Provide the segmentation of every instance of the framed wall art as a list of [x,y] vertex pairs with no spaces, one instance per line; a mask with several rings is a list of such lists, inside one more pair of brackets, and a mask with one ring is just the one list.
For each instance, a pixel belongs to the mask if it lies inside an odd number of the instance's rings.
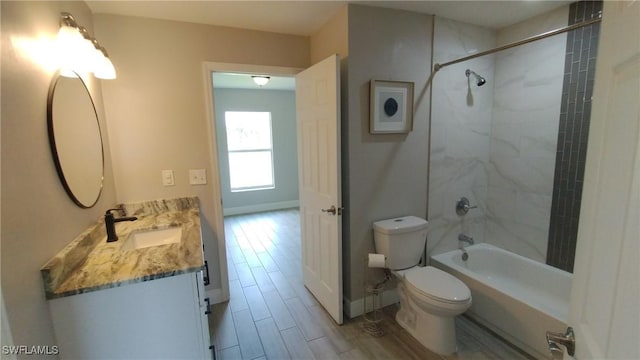
[[371,80],[370,85],[370,134],[407,133],[412,131],[413,123],[413,114],[414,82],[389,81]]

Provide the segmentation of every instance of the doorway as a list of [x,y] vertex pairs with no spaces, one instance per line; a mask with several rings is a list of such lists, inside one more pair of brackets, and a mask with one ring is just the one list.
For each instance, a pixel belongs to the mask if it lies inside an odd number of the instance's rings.
[[[226,139],[226,133],[218,134],[216,123],[217,119],[215,97],[216,90],[213,75],[226,73],[233,74],[244,74],[247,79],[251,79],[251,75],[262,75],[269,74],[274,77],[294,77],[301,69],[294,68],[252,65],[242,64],[214,63],[206,62],[203,67],[207,110],[209,117],[209,148],[212,169],[221,169],[218,141],[221,135]],[[230,180],[228,174],[224,180],[219,171],[216,171],[210,175],[214,191],[214,198],[220,200],[215,202],[216,222],[214,226],[218,241],[219,267],[221,286],[218,296],[212,297],[212,302],[217,303],[228,301],[230,297],[228,260],[229,256],[225,239],[224,208],[224,202],[222,192],[222,184],[225,180],[230,186]],[[261,210],[254,205],[253,209],[241,208],[232,211]],[[274,169],[274,179],[276,187],[278,179],[277,169]],[[221,121],[225,123],[223,114]],[[294,147],[297,142],[293,141]],[[229,149],[225,147],[225,152]]]
[[223,213],[226,216],[298,207],[298,169],[295,94],[295,78],[291,76],[262,75],[256,80],[268,81],[264,84],[253,81],[256,75],[242,73],[214,72],[212,75],[215,124]]
[[[343,321],[342,304],[341,218],[340,167],[340,127],[339,56],[333,55],[296,75],[297,88],[295,95],[296,123],[297,131],[296,150],[301,152],[297,162],[299,167],[298,176],[300,180],[300,219],[303,284],[318,300],[339,325]],[[269,69],[253,66],[251,70],[239,70],[231,64],[224,69],[217,69],[213,66],[205,66],[210,124],[210,141],[213,169],[220,169],[222,161],[229,161],[229,186],[238,190],[263,190],[272,188],[273,183],[269,176],[257,176],[252,173],[258,166],[249,166],[243,179],[250,178],[248,182],[238,181],[233,186],[233,151],[238,150],[244,155],[250,153],[263,156],[263,160],[255,160],[262,169],[271,150],[269,140],[259,140],[259,130],[244,125],[253,122],[263,122],[259,127],[266,129],[263,138],[268,138],[270,114],[256,114],[254,121],[245,117],[248,112],[226,112],[217,116],[218,120],[224,116],[227,144],[227,157],[220,157],[216,139],[222,138],[216,134],[216,115],[215,86],[212,75],[216,72],[229,72],[240,74],[276,74]],[[216,218],[218,226],[221,280],[223,284],[224,301],[229,298],[229,288],[226,249],[224,244],[223,201],[219,201],[219,214]],[[221,199],[221,176],[218,171],[214,175],[214,196]],[[276,68],[279,72],[289,76],[299,71],[290,69],[284,73],[282,68]],[[257,137],[255,141],[238,141],[234,138],[246,138]],[[252,183],[255,178],[261,178],[257,183]]]

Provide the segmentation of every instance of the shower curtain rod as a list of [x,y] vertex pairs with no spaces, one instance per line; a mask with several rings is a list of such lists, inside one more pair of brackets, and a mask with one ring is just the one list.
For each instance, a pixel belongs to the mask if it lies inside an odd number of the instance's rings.
[[561,28],[553,30],[531,37],[512,43],[481,52],[451,61],[441,64],[438,63],[434,64],[434,73],[440,70],[441,68],[468,60],[515,47],[563,33],[579,28],[597,23],[602,20],[602,12],[600,12],[596,18],[595,18]]

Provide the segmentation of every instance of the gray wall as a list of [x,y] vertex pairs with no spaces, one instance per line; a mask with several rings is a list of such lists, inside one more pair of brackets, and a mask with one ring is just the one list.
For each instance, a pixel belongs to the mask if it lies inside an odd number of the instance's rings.
[[[372,224],[378,220],[406,215],[426,217],[429,110],[430,101],[427,80],[431,66],[431,49],[432,19],[430,15],[350,4],[348,11],[348,72],[347,79],[348,105],[347,116],[343,120],[343,156],[348,160],[343,169],[343,198],[347,199],[343,221],[346,225],[343,234],[344,296],[352,302],[362,298],[364,275],[367,253],[374,251]],[[369,83],[371,79],[415,82],[414,115],[414,130],[408,134],[369,135]]]
[[[70,11],[78,22],[94,34],[92,16],[87,6],[82,2],[15,2],[1,1],[2,56],[1,61],[1,110],[2,126],[1,143],[2,169],[1,182],[2,294],[8,317],[8,321],[14,344],[19,345],[55,345],[54,334],[39,269],[47,261],[101,216],[107,208],[111,207],[116,203],[109,151],[109,140],[106,133],[102,94],[99,82],[90,86],[103,132],[106,162],[104,188],[101,198],[94,208],[82,209],[76,206],[66,194],[58,178],[50,152],[47,135],[46,116],[47,93],[55,67],[50,61],[54,57],[48,53],[31,53],[24,51],[29,47],[43,49],[43,45],[53,43],[58,32],[60,11]],[[3,335],[9,330],[2,328]]]
[[[214,95],[216,127],[221,187],[225,215],[247,212],[269,208],[276,208],[289,207],[298,201],[298,174],[297,157],[295,91],[266,90],[225,89],[214,88]],[[271,112],[272,120],[272,133],[275,188],[257,191],[231,192],[230,188],[228,155],[224,111],[262,111]]]

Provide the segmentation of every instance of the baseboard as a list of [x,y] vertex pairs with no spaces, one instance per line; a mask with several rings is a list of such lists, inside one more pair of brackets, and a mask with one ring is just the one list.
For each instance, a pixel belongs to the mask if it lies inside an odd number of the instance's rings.
[[224,216],[244,214],[275,210],[294,208],[299,207],[299,203],[298,199],[293,201],[289,201],[270,203],[228,208],[224,208],[223,211]]
[[[351,301],[345,297],[344,302],[344,312],[349,318],[353,318],[362,315],[364,311],[364,298],[361,298],[354,301]],[[388,306],[399,302],[399,298],[396,289],[388,289],[383,292],[381,296],[380,302],[382,307]],[[367,297],[367,304],[370,304],[370,301],[372,301],[371,297]]]
[[224,302],[230,300],[227,296],[226,299],[223,295],[222,289],[220,288],[216,288],[218,289],[214,289],[206,290],[206,293],[210,300],[211,304],[216,304]]

